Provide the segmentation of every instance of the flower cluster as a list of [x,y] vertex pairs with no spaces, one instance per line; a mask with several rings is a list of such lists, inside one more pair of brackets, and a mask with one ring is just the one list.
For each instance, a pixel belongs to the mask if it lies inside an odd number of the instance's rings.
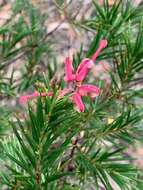
[[[70,96],[71,101],[75,104],[76,107],[79,112],[84,112],[85,108],[85,106],[82,100],[82,97],[85,96],[89,96],[92,98],[94,98],[100,94],[100,89],[96,86],[89,84],[83,84],[83,82],[87,76],[94,63],[94,62],[102,50],[103,49],[107,46],[107,41],[105,40],[101,40],[99,46],[97,50],[94,54],[91,59],[87,58],[83,59],[79,65],[76,71],[74,71],[72,63],[72,61],[68,56],[65,60],[65,75],[64,79],[67,84],[67,87],[62,90],[59,90],[59,94],[58,98],[62,98],[64,95],[69,94]],[[52,92],[46,93],[45,92],[40,94],[37,92],[32,93],[34,94],[22,96],[20,98],[20,103],[26,103],[29,99],[37,97],[41,95],[42,97],[47,96],[52,96],[53,94]]]

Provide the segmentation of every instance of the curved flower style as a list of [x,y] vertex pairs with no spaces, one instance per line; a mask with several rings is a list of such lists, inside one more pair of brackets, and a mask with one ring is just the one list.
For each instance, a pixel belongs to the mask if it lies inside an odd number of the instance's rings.
[[[83,59],[79,65],[76,71],[74,71],[72,63],[72,61],[68,56],[65,60],[65,75],[64,79],[67,84],[67,87],[62,90],[59,90],[59,94],[58,99],[62,98],[64,95],[69,94],[70,94],[70,98],[74,104],[75,104],[78,111],[80,112],[84,112],[85,108],[84,104],[82,100],[82,96],[89,96],[92,98],[94,98],[100,94],[100,89],[96,86],[89,84],[82,84],[84,80],[88,74],[94,63],[94,62],[102,50],[103,49],[107,46],[107,40],[101,40],[99,46],[97,50],[94,54],[91,59],[87,58]],[[33,94],[29,95],[21,96],[19,101],[21,102],[19,103],[25,103],[30,99],[37,97],[41,95],[42,97],[47,96],[52,96],[53,94],[52,92],[46,93],[45,92],[43,93],[34,92]]]

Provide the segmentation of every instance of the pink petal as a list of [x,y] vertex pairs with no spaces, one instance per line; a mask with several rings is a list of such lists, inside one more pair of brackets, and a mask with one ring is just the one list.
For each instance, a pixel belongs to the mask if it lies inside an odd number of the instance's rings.
[[39,95],[38,91],[36,91],[30,95],[31,97],[32,98],[40,96]]
[[100,93],[100,89],[96,86],[92,85],[88,84],[90,85],[83,85],[79,87],[78,91],[81,96],[87,96],[88,94],[93,98],[99,95]]
[[23,95],[25,96],[21,96],[19,99],[19,103],[22,104],[26,104],[29,99],[29,96],[27,95]]
[[94,62],[102,50],[103,49],[106,47],[108,42],[106,41],[108,40],[104,40],[104,39],[100,41],[99,46],[97,50],[92,57],[92,59]]
[[85,108],[85,107],[82,101],[81,97],[79,93],[75,92],[72,96],[72,101],[75,103],[76,107],[79,112],[84,112]]
[[48,97],[53,96],[53,92],[47,92],[49,93],[45,92],[41,93],[41,94],[37,91],[36,90],[33,94],[29,95],[31,99],[32,98],[39,97],[41,95],[43,97],[48,96],[50,96]]
[[78,67],[76,73],[76,80],[79,81],[83,81],[87,75],[89,71],[93,65],[93,61],[90,59],[86,58],[82,60],[82,61]]
[[69,82],[74,80],[75,79],[75,75],[73,73],[73,69],[72,62],[68,56],[65,60],[65,78],[64,76],[65,81]]
[[76,73],[79,73],[81,70],[90,60],[89,58],[84,58],[86,59],[83,59],[81,63],[79,65],[77,69]]
[[[27,102],[28,101],[33,98],[39,97],[40,96],[40,92],[39,94],[36,90],[35,92],[29,95],[25,95],[20,97],[19,99],[19,103],[22,104],[26,104]],[[53,95],[53,92],[47,92],[49,93],[44,92],[42,93],[41,94],[42,97],[49,96],[49,97]]]
[[41,94],[42,97],[49,96],[49,97],[53,96],[53,92],[47,92],[49,93],[44,92],[42,93]]

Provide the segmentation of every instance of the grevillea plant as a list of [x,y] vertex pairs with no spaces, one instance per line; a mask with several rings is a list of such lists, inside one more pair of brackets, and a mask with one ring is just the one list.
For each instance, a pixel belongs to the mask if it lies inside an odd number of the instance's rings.
[[[99,46],[99,47],[92,57],[91,59],[87,58],[83,59],[79,65],[75,73],[74,71],[71,59],[68,56],[65,60],[65,75],[64,80],[66,81],[67,85],[68,86],[61,90],[59,90],[59,92],[58,99],[63,97],[64,95],[69,94],[70,94],[70,98],[74,104],[75,104],[78,111],[83,112],[84,112],[85,108],[84,104],[81,97],[84,96],[89,96],[92,98],[93,98],[97,97],[100,93],[100,89],[96,86],[89,84],[82,84],[82,83],[87,76],[89,71],[92,67],[93,66],[96,59],[102,50],[103,49],[107,46],[107,40],[101,40]],[[53,92],[47,92],[49,93],[43,92],[41,94],[37,92],[34,92],[33,94],[21,96],[19,101],[21,104],[25,104],[28,100],[41,96],[43,97],[48,96],[53,96]]]
[[[6,20],[0,30],[0,99],[1,103],[0,108],[0,190],[122,190],[143,190],[143,180],[142,157],[137,155],[142,153],[143,133],[143,105],[142,107],[143,91],[142,85],[143,77],[143,26],[142,22],[143,8],[141,4],[134,6],[135,2],[131,0],[123,1],[122,0],[112,1],[108,0],[87,2],[50,0],[44,4],[49,6],[44,15],[43,11],[38,11],[39,6],[35,7],[37,1],[24,0],[17,0],[8,6],[12,14],[10,19]],[[63,48],[65,36],[69,37],[68,46],[70,41],[75,40],[82,49],[75,51],[73,57],[66,57],[63,62],[58,58],[64,55],[58,50]],[[55,26],[54,13],[59,22],[54,29],[50,31],[51,23],[53,19]],[[83,44],[80,44],[81,40],[77,34],[84,34]],[[52,80],[60,74],[60,81]],[[47,18],[47,11],[50,18],[50,22]],[[71,54],[66,47],[66,53]],[[56,47],[52,49],[51,43]],[[61,68],[65,68],[63,73]],[[48,24],[48,33],[46,27]]]

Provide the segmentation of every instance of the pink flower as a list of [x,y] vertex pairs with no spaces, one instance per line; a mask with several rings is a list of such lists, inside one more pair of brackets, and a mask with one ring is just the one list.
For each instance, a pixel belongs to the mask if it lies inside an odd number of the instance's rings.
[[93,61],[87,58],[85,58],[85,60],[84,58],[78,67],[76,73],[76,78],[75,76],[76,81],[83,81],[87,75],[89,71],[92,67],[93,65]]
[[[19,98],[19,102],[20,104],[24,104],[28,102],[29,100],[40,96],[40,92],[39,94],[36,90],[35,92],[29,95],[24,95]],[[49,96],[53,96],[53,92],[49,92],[47,93],[44,92],[42,93],[41,94],[42,97]]]
[[73,93],[71,100],[73,101],[76,106],[77,111],[82,112],[84,112],[85,107],[81,98],[81,96],[78,92],[74,92],[76,93]]
[[[88,74],[90,70],[94,64],[93,62],[97,60],[96,59],[102,50],[103,49],[107,46],[107,40],[101,40],[99,46],[97,50],[92,57],[92,59],[86,58],[82,60],[78,67],[76,71],[74,71],[72,63],[72,61],[68,56],[65,60],[65,75],[64,79],[67,84],[67,87],[62,90],[59,90],[59,95],[57,99],[59,99],[68,94],[70,95],[70,98],[75,105],[77,110],[80,112],[84,112],[85,108],[85,106],[82,100],[82,96],[89,96],[92,98],[93,98],[97,97],[100,93],[100,89],[96,86],[89,84],[82,84],[82,83]],[[20,103],[25,103],[30,99],[37,97],[41,95],[43,97],[47,96],[51,96],[54,94],[51,92],[47,93],[43,92],[43,93],[34,92],[33,94],[29,95],[21,96],[20,99]]]
[[[97,97],[100,93],[100,89],[96,86],[90,84],[82,85],[82,83],[88,74],[90,69],[91,69],[94,64],[93,62],[97,60],[96,59],[102,50],[103,49],[107,46],[107,40],[101,40],[99,46],[97,50],[92,57],[92,59],[86,58],[82,60],[78,67],[76,71],[74,72],[72,64],[72,60],[71,62],[70,58],[66,58],[65,64],[66,62],[65,71],[65,80],[72,90],[71,93],[71,99],[76,106],[77,110],[80,112],[84,112],[85,108],[85,107],[82,101],[82,96],[89,96],[92,98],[93,98]],[[71,87],[72,85],[72,89]]]
[[72,62],[68,56],[65,60],[65,78],[64,76],[65,81],[69,82],[75,79],[75,75],[73,73],[73,69]]
[[92,97],[97,97],[100,93],[100,89],[97,87],[93,85],[87,84],[89,85],[82,85],[78,88],[80,89],[78,90],[80,95],[83,96],[87,96],[88,95]]

